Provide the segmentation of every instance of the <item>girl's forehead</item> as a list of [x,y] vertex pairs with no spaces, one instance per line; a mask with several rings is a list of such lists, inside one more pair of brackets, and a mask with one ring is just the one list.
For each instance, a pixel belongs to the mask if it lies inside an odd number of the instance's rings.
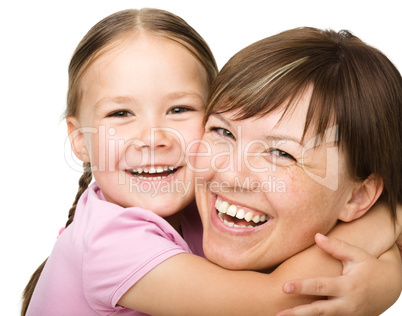
[[208,87],[206,71],[196,58],[182,45],[171,40],[157,37],[141,36],[131,40],[121,41],[98,56],[87,69],[81,78],[80,87],[82,96],[81,100],[86,99],[79,105],[95,104],[101,99],[106,97],[113,100],[127,98],[137,101],[132,103],[140,104],[157,100],[159,104],[163,97],[169,104],[175,102],[171,100],[192,100],[196,98],[201,100],[203,108],[208,94]]

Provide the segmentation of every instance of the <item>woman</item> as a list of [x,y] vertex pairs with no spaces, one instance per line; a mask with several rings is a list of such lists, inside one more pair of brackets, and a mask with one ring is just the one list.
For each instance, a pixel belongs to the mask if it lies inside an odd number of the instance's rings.
[[[224,67],[213,84],[207,109],[204,145],[210,151],[202,150],[196,166],[204,178],[203,188],[199,182],[196,197],[204,228],[203,247],[207,258],[226,268],[237,269],[269,270],[314,243],[314,235],[318,232],[326,234],[340,221],[350,222],[364,215],[380,199],[389,206],[391,219],[396,220],[396,205],[402,202],[401,176],[402,104],[402,81],[399,72],[381,52],[367,45],[347,31],[337,32],[303,28],[284,32],[253,44],[236,54]],[[377,232],[365,224],[375,227],[374,214],[349,225],[359,225],[361,235],[358,244],[378,255],[387,249],[378,248],[377,240],[388,233],[389,248],[397,239],[390,228]],[[397,237],[401,230],[397,224]]]

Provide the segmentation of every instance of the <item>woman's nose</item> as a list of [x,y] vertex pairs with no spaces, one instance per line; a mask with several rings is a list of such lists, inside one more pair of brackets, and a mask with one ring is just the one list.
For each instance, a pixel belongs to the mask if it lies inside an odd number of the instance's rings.
[[216,156],[216,160],[212,159],[212,166],[215,170],[216,174],[216,178],[219,178],[222,182],[226,183],[229,188],[237,190],[238,189],[246,191],[252,190],[252,183],[258,179],[257,174],[262,171],[254,166],[256,165],[252,163],[253,157],[250,158],[250,155],[245,154],[242,148],[237,148],[224,154],[219,152]]

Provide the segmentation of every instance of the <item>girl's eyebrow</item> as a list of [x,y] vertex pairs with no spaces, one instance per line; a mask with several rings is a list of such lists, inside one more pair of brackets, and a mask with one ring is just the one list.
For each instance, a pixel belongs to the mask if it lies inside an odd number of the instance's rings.
[[180,99],[186,97],[193,97],[198,98],[204,101],[204,99],[200,93],[193,91],[177,91],[166,94],[166,98],[169,100],[175,100]]
[[[132,103],[136,100],[132,97],[128,96],[115,96],[111,97],[107,96],[102,98],[95,103],[95,108],[99,108],[105,103],[124,104],[128,103]],[[191,91],[179,91],[175,92],[169,93],[165,96],[169,100],[176,100],[188,97],[196,98],[201,100],[204,102],[203,98],[199,93]]]
[[134,99],[128,96],[116,96],[114,97],[104,97],[99,100],[95,103],[95,108],[97,109],[101,107],[104,103],[108,103],[123,104],[133,102]]

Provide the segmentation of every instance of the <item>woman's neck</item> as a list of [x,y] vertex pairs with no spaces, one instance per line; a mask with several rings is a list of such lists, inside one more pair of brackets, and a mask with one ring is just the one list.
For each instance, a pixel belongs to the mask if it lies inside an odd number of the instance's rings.
[[181,224],[181,220],[184,213],[184,212],[193,210],[195,209],[196,210],[197,208],[195,200],[194,200],[183,209],[180,211],[174,214],[164,218],[182,237]]
[[174,214],[164,218],[180,235],[182,235],[181,230],[181,220],[183,212],[183,210],[180,211]]

